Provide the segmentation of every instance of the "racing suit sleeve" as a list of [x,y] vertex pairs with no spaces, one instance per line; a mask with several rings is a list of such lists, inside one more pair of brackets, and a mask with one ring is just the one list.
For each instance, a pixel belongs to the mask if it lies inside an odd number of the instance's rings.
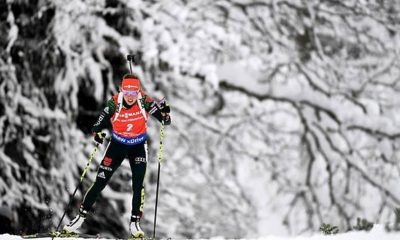
[[113,115],[116,109],[116,105],[113,98],[112,98],[108,100],[105,107],[100,114],[97,120],[91,129],[92,133],[97,133],[102,131],[103,129],[112,127],[111,122],[111,118]]
[[[142,106],[144,106],[145,110],[159,121],[162,122],[163,120],[165,125],[170,125],[171,123],[171,118],[169,114],[169,107],[166,102],[165,99],[158,101],[153,100],[149,95],[144,94],[141,100],[142,102]],[[164,111],[168,108],[168,112]]]

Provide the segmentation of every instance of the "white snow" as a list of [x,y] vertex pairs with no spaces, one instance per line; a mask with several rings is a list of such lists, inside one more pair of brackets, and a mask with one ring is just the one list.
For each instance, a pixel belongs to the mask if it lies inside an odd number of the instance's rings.
[[[274,236],[272,235],[263,237],[253,238],[251,239],[266,240],[396,240],[400,239],[400,233],[394,233],[386,232],[384,225],[376,224],[370,232],[362,231],[342,233],[332,235],[327,235],[317,234],[310,236],[292,236],[288,237],[278,236]],[[25,239],[20,236],[5,234],[0,235],[0,240],[18,240]],[[216,240],[229,239],[222,236],[218,236],[209,238],[208,239]],[[92,240],[107,240],[104,238],[95,238]],[[61,238],[64,239],[83,239],[85,238]],[[52,238],[38,238],[36,239],[47,240]],[[173,237],[168,239],[174,239]],[[203,239],[201,238],[195,238],[198,239]]]

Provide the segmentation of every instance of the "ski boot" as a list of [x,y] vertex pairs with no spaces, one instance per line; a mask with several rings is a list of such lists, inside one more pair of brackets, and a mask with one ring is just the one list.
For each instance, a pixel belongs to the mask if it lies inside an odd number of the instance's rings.
[[77,231],[81,226],[86,218],[87,212],[87,211],[83,209],[83,206],[81,206],[79,210],[79,214],[68,224],[63,227],[63,229],[62,233],[65,234],[73,234],[77,232]]
[[130,231],[131,237],[128,239],[140,239],[144,238],[144,233],[141,228],[140,225],[140,216],[132,216],[131,218],[130,227]]

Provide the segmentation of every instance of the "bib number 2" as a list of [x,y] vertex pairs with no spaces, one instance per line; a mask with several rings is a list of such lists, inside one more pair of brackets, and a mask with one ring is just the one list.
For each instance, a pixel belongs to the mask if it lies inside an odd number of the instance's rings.
[[133,126],[133,124],[127,124],[127,131],[130,132],[128,131],[132,130]]

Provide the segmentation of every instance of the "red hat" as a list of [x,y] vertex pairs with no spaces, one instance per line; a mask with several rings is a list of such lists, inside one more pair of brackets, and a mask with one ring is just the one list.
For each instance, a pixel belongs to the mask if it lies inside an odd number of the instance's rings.
[[133,78],[124,78],[121,85],[122,86],[122,90],[129,91],[139,91],[140,87],[140,83],[139,79]]

